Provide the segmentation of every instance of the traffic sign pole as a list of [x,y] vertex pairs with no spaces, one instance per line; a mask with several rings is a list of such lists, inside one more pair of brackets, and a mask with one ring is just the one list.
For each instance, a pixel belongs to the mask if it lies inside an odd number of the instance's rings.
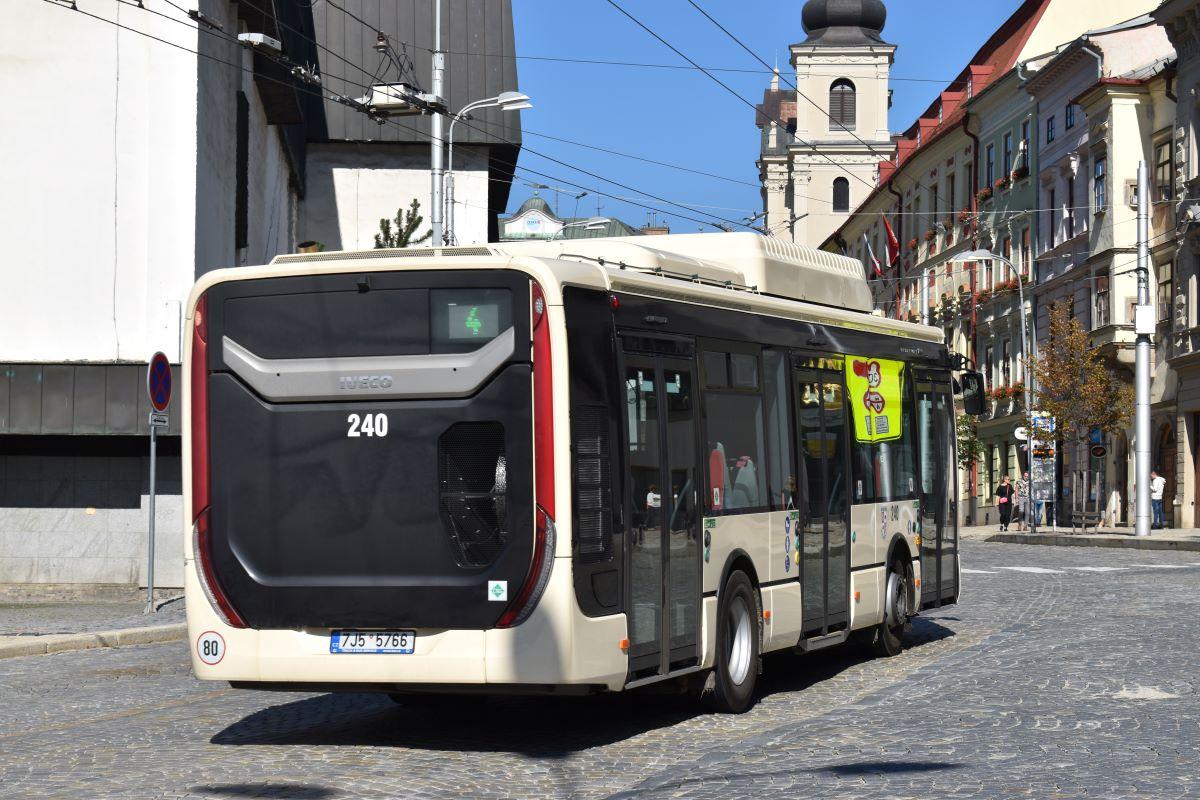
[[156,503],[156,465],[157,431],[158,427],[166,427],[169,421],[166,412],[171,399],[173,381],[171,368],[167,357],[161,352],[157,352],[151,359],[147,369],[147,393],[153,410],[149,413],[150,445],[149,497],[147,595],[147,603],[144,613],[148,614],[154,612],[155,531]]
[[157,426],[150,424],[150,454],[148,552],[147,604],[144,613],[149,614],[154,611],[154,600],[155,536],[155,522],[156,512],[155,508],[156,490],[156,454]]

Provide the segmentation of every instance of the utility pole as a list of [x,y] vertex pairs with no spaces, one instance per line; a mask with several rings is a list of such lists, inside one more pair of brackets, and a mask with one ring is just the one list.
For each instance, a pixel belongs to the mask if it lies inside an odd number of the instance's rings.
[[1135,378],[1135,487],[1136,493],[1135,532],[1137,536],[1149,536],[1151,522],[1150,447],[1151,337],[1155,329],[1154,310],[1151,305],[1149,285],[1149,185],[1147,164],[1143,160],[1138,166],[1138,199],[1137,222],[1138,253],[1137,268],[1138,295],[1135,311],[1136,355]]
[[[432,246],[439,247],[444,246],[443,201],[443,157],[444,145],[443,138],[444,118],[441,113],[433,113],[431,120],[431,214]],[[445,55],[442,49],[442,0],[434,0],[435,33],[432,60],[432,85],[431,90],[437,102],[444,104],[444,77]]]

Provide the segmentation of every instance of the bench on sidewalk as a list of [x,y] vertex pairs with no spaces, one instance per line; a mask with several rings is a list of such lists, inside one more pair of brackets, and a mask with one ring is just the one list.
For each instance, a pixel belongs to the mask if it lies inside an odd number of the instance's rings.
[[1094,528],[1097,533],[1103,518],[1102,512],[1098,511],[1073,511],[1071,517],[1072,533],[1076,533],[1078,528],[1082,528],[1082,532],[1086,535],[1089,527]]

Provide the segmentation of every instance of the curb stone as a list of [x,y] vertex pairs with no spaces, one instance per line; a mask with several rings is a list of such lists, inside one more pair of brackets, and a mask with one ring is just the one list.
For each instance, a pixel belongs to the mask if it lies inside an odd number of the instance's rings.
[[1118,537],[1108,536],[1053,534],[999,533],[984,539],[988,542],[1060,546],[1100,547],[1142,550],[1159,550],[1200,552],[1200,541],[1193,540],[1161,539],[1127,536]]
[[0,636],[0,659],[91,649],[180,641],[186,639],[186,622],[166,625],[132,628],[91,633],[57,634],[38,636]]

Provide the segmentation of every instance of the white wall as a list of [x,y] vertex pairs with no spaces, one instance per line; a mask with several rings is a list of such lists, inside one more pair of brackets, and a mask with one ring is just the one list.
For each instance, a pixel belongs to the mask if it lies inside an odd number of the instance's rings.
[[[49,3],[0,3],[0,96],[9,112],[0,131],[0,151],[5,154],[7,192],[0,193],[0,218],[4,219],[8,255],[0,280],[0,361],[145,360],[156,348],[178,356],[179,305],[193,280],[195,196],[196,56]],[[197,34],[193,26],[175,24],[130,5],[82,0],[81,9],[195,50]],[[146,0],[151,9],[179,14],[160,0]]]
[[[414,198],[421,202],[420,213],[425,219],[417,234],[429,231],[431,187],[428,146],[381,143],[345,143],[310,144],[308,155],[308,190],[302,211],[304,238],[322,242],[328,250],[371,249],[381,218],[393,219],[398,208],[408,208]],[[458,245],[488,241],[488,172],[478,159],[463,158],[458,152],[455,165],[456,197],[455,228]]]

